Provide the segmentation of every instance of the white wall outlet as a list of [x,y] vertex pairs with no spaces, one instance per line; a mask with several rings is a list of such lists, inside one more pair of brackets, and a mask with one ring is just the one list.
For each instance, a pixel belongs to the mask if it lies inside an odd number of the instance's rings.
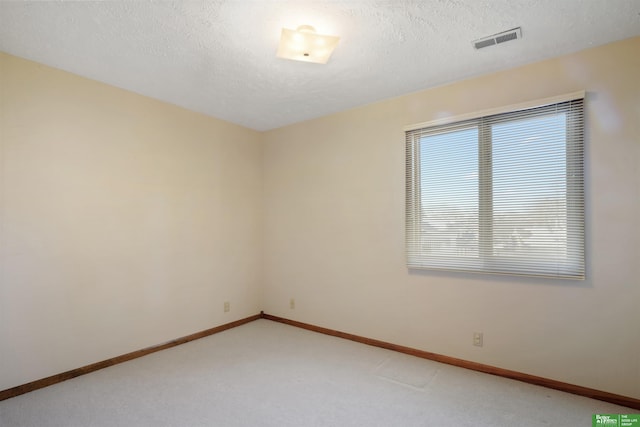
[[474,332],[473,339],[473,344],[474,346],[483,347],[483,333],[481,332]]
[[225,303],[224,301],[224,312],[229,312],[230,310],[230,302],[226,301]]
[[291,298],[289,302],[289,305],[290,309],[295,309],[295,299],[293,298]]

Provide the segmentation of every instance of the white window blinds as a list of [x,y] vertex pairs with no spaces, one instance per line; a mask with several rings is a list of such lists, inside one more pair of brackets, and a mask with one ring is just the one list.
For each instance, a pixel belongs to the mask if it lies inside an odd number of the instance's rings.
[[490,115],[462,121],[406,131],[406,235],[408,267],[580,279],[584,279],[584,236],[583,97],[537,107],[531,107],[511,112]]

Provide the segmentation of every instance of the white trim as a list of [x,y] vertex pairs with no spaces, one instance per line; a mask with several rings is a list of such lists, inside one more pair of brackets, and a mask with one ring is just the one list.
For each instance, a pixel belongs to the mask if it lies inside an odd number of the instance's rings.
[[525,102],[494,108],[482,110],[480,111],[442,118],[425,122],[405,126],[404,131],[411,131],[424,128],[452,123],[505,113],[535,108],[558,103],[585,98],[586,92],[583,90],[566,94]]

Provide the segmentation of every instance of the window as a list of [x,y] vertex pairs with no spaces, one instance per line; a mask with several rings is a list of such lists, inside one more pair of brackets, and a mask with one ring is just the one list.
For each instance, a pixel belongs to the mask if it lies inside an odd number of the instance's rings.
[[584,242],[583,95],[572,94],[549,102],[532,103],[512,110],[453,122],[429,124],[406,131],[406,211],[407,255],[409,268],[418,268],[584,279]]

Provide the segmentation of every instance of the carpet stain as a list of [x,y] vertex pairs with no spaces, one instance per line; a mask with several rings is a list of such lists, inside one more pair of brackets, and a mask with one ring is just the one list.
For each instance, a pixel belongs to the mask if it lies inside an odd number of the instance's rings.
[[438,367],[421,359],[406,357],[408,358],[390,357],[378,366],[375,373],[378,378],[417,390],[424,390],[435,377],[439,369]]

